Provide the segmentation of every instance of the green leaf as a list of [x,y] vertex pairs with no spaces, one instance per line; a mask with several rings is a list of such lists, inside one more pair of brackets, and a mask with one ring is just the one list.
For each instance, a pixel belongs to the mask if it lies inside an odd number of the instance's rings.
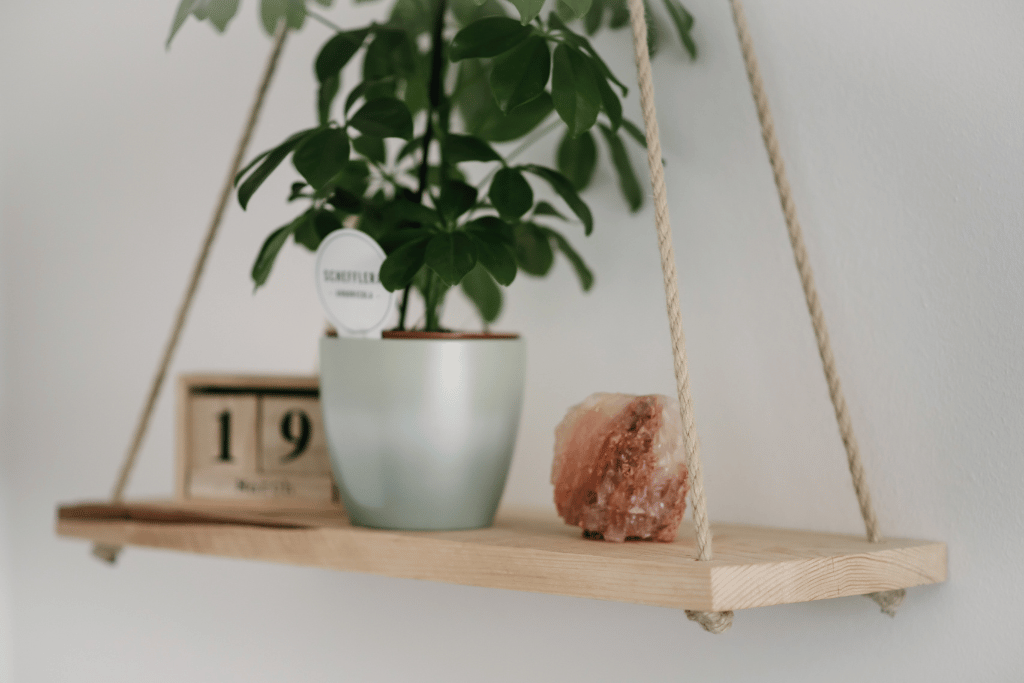
[[577,136],[594,125],[601,105],[601,98],[597,83],[597,76],[587,57],[579,51],[564,44],[560,44],[555,48],[552,82],[552,95],[555,109],[568,126],[570,135]]
[[692,37],[691,32],[694,22],[694,18],[678,0],[665,0],[665,5],[673,22],[675,25],[681,41],[684,47],[692,59],[696,59],[697,55],[697,47]]
[[343,129],[327,128],[309,136],[297,148],[293,156],[293,164],[296,169],[315,190],[319,191],[348,163],[350,149],[349,140]]
[[367,45],[363,63],[363,78],[367,81],[381,81],[389,77],[401,77],[410,75],[415,72],[415,48],[404,30],[378,28],[375,32],[375,38]]
[[490,91],[488,63],[484,60],[471,59],[462,61],[456,65],[456,83],[450,101],[453,107],[457,107],[465,126],[467,132],[475,135],[485,120],[496,113],[501,114]]
[[352,147],[360,154],[366,158],[380,164],[386,164],[387,158],[385,143],[381,138],[367,135],[363,135],[352,140]]
[[393,137],[408,139],[412,138],[413,128],[412,117],[407,107],[402,101],[395,98],[378,98],[366,102],[349,120],[348,124],[364,134],[382,138]]
[[524,41],[518,46],[495,60],[489,80],[493,96],[504,114],[520,105],[540,96],[545,90],[551,70],[551,62],[550,51],[546,40],[539,36],[532,36]]
[[516,7],[520,15],[520,20],[523,25],[529,24],[538,16],[544,4],[544,0],[510,0],[512,4]]
[[461,181],[451,180],[444,186],[438,201],[438,208],[449,224],[462,215],[476,204],[478,193],[476,188]]
[[584,28],[587,34],[592,36],[600,29],[603,19],[605,11],[605,0],[594,0],[589,10],[584,17]]
[[587,38],[573,31],[560,20],[553,12],[549,20],[551,27],[561,32],[566,43],[589,56],[598,75],[616,84],[620,89],[623,97],[627,95],[628,89],[613,73]]
[[257,289],[265,283],[270,273],[277,256],[287,239],[291,235],[304,223],[312,219],[308,211],[288,224],[279,228],[270,234],[263,244],[252,268],[251,275]]
[[286,17],[289,28],[295,30],[301,29],[306,17],[306,9],[304,0],[289,0],[286,11]]
[[618,175],[620,188],[631,210],[635,212],[642,206],[644,195],[624,145],[620,137],[608,127],[602,124],[600,128],[607,144]]
[[501,284],[507,286],[514,281],[517,270],[516,260],[512,247],[514,239],[508,224],[493,216],[485,216],[470,222],[463,226],[466,232],[473,240],[477,249],[478,260],[493,276]]
[[496,173],[491,183],[488,195],[492,204],[503,217],[514,218],[519,218],[529,210],[533,203],[533,193],[529,183],[518,170],[505,166]]
[[344,113],[347,115],[350,110],[360,97],[364,96],[367,92],[375,89],[383,84],[388,84],[393,91],[396,80],[395,76],[390,76],[377,81],[363,81],[356,86],[348,95],[344,106]]
[[545,226],[537,226],[541,233],[547,235],[568,260],[574,269],[579,280],[581,287],[585,292],[590,290],[594,282],[594,277],[592,272],[583,260],[566,239],[559,233]]
[[335,214],[328,210],[317,210],[312,215],[311,220],[306,221],[295,230],[295,241],[312,251],[316,251],[322,241],[328,234],[342,228],[341,222]]
[[308,195],[304,194],[303,192],[308,185],[303,182],[292,182],[290,193],[287,199],[288,202],[290,202]]
[[395,291],[404,288],[411,283],[414,277],[424,263],[428,241],[427,236],[416,238],[391,252],[382,264],[379,275],[380,283],[389,291]]
[[598,77],[597,83],[601,99],[602,108],[612,125],[613,130],[618,130],[622,122],[622,106],[619,98],[608,84],[606,79]]
[[618,79],[586,38],[577,35],[580,42],[582,51],[590,57],[595,68],[599,76],[603,76],[606,80],[616,84],[619,88],[623,98],[628,94],[628,88]]
[[557,161],[558,169],[572,184],[577,191],[582,191],[590,182],[597,165],[597,148],[592,134],[588,131],[575,138],[566,133],[557,150]]
[[626,26],[630,20],[628,6],[626,0],[609,0],[611,7],[611,14],[609,20],[609,28],[614,29],[620,29]]
[[509,16],[504,0],[472,0],[468,2],[455,0],[457,1],[449,4],[457,24],[460,28],[466,26],[479,19],[492,16]]
[[[412,35],[429,34],[434,24],[436,5],[432,2],[427,2],[423,0],[396,0],[393,6],[387,21],[388,26],[401,27],[406,30]],[[361,3],[370,0],[356,0]]]
[[318,91],[318,118],[321,126],[327,125],[330,120],[330,111],[331,107],[340,87],[340,75],[335,75],[324,80],[321,84]]
[[327,198],[327,202],[337,210],[347,214],[358,214],[362,209],[362,203],[359,197],[347,190],[340,187],[335,187],[331,195]]
[[435,210],[416,202],[411,201],[404,199],[398,199],[391,204],[391,208],[397,217],[409,221],[432,226],[440,226],[443,222],[439,213]]
[[225,31],[228,24],[237,12],[239,5],[239,0],[180,0],[165,47],[168,49],[172,40],[187,18],[191,14],[201,21],[209,20],[212,25],[221,33]]
[[645,148],[647,144],[646,140],[646,136],[643,130],[636,124],[627,119],[623,119],[622,124],[623,129],[641,146]]
[[414,115],[420,111],[426,111],[430,106],[430,94],[429,89],[432,71],[432,59],[430,54],[426,52],[422,53],[414,51],[414,72],[404,77],[405,87],[401,97]]
[[355,31],[339,32],[324,44],[315,61],[315,70],[318,80],[322,83],[332,77],[338,76],[341,70],[361,47],[368,33],[368,28]]
[[449,50],[449,58],[453,63],[468,58],[494,57],[515,47],[530,35],[533,31],[532,27],[521,24],[513,19],[504,17],[488,17],[476,21],[459,31],[452,40]]
[[559,218],[564,221],[568,221],[567,217],[560,212],[551,204],[545,201],[541,201],[536,204],[533,213],[534,216],[550,216]]
[[357,197],[362,197],[366,192],[370,183],[370,170],[369,165],[364,159],[353,159],[348,163],[336,177],[332,179],[332,184],[344,189]]
[[584,203],[567,178],[555,170],[531,164],[520,167],[524,170],[544,179],[552,188],[567,204],[570,208],[580,219],[584,224],[585,234],[590,235],[593,228],[593,216],[588,206]]
[[549,272],[553,264],[554,256],[548,236],[537,226],[531,223],[521,223],[514,227],[515,249],[515,254],[519,267],[528,274],[536,276],[544,276]]
[[194,6],[194,14],[199,18],[202,12],[202,19],[208,19],[215,27],[220,32],[225,31],[228,23],[236,15],[239,5],[239,0],[209,0],[206,2]]
[[492,323],[499,317],[502,307],[502,294],[500,289],[486,269],[482,265],[478,264],[462,279],[461,286],[466,296],[472,301],[481,317],[485,323]]
[[501,156],[486,142],[474,136],[453,134],[449,133],[444,140],[445,157],[448,163],[454,164],[469,161],[501,161]]
[[458,284],[475,265],[477,261],[477,254],[475,245],[468,235],[462,232],[441,233],[432,237],[427,245],[425,260],[426,264],[439,276],[442,281],[450,286]]
[[494,102],[492,98],[488,97],[494,110],[486,116],[476,130],[471,131],[480,137],[491,142],[505,142],[517,139],[524,136],[533,130],[549,116],[554,108],[551,96],[545,92],[540,96],[515,108],[507,114],[503,114]]
[[319,129],[307,129],[293,135],[280,145],[260,155],[235,176],[236,186],[244,175],[251,168],[261,161],[262,162],[237,189],[239,204],[245,209],[252,195],[289,154],[310,135]]
[[314,217],[314,223],[317,234],[321,240],[333,232],[339,230],[343,227],[339,218],[332,212],[328,210],[319,210]]
[[305,20],[306,12],[304,0],[261,0],[261,7],[260,11],[262,23],[265,30],[269,35],[275,35],[279,21],[284,18],[289,28],[297,30],[301,28]]
[[592,4],[592,0],[558,0],[559,6],[563,6],[568,10],[568,14],[562,13],[561,16],[565,21],[573,20],[583,16],[588,12]]
[[169,49],[172,40],[187,18],[192,12],[193,6],[200,0],[180,0],[180,1],[173,20],[171,29],[165,45],[165,49]]

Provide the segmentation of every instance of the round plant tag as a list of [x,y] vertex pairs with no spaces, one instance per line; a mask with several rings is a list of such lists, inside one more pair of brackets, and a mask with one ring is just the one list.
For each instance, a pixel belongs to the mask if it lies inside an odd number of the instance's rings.
[[394,293],[387,291],[379,281],[378,274],[386,256],[379,244],[369,236],[353,227],[331,232],[322,242],[316,255],[315,276],[319,298],[328,318],[336,328],[340,336],[351,337],[380,338],[382,329],[389,314],[393,309]]

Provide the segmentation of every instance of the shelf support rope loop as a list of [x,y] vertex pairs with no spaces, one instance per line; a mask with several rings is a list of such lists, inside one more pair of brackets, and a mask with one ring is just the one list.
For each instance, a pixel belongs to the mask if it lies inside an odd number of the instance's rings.
[[[655,217],[673,352],[675,376],[683,427],[699,561],[710,561],[712,557],[712,536],[708,518],[698,435],[696,430],[679,300],[678,286],[668,204],[654,96],[653,77],[647,45],[647,26],[643,0],[628,0],[633,37],[634,52],[647,147],[647,152],[655,209]],[[732,626],[733,612],[706,612],[686,610],[687,617],[712,633],[722,633]]]
[[[809,313],[842,441],[846,451],[849,469],[869,542],[879,542],[881,538],[878,521],[874,511],[858,444],[841,384],[822,308],[816,287],[792,193],[775,130],[774,123],[754,49],[749,27],[741,0],[730,0],[732,14],[766,150],[772,170],[794,257]],[[886,614],[893,616],[905,596],[905,589],[868,594]]]
[[[137,423],[132,439],[111,496],[112,502],[120,503],[146,434],[156,402],[184,327],[215,238],[221,223],[234,186],[234,178],[240,168],[253,133],[271,81],[282,51],[287,33],[287,24],[283,19],[279,24],[269,56],[254,100],[200,250],[195,261],[188,286],[185,292]],[[121,546],[97,543],[92,551],[95,556],[109,563],[115,562]]]

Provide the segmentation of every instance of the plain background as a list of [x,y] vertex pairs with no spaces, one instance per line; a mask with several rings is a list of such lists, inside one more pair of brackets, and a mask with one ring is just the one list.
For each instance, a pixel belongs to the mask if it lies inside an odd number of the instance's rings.
[[[114,569],[90,558],[87,545],[54,537],[55,505],[108,494],[270,45],[247,1],[225,37],[189,21],[168,53],[163,46],[175,2],[5,0],[0,35],[0,393],[0,679],[21,683],[65,681],[589,681],[1022,680],[1024,671],[1021,567],[1024,563],[1024,41],[1024,5],[1016,1],[822,3],[814,0],[750,1],[748,12],[883,531],[949,542],[949,582],[912,591],[896,620],[885,617],[865,598],[853,598],[741,612],[729,634],[710,637],[675,610],[454,586],[131,549]],[[691,64],[672,42],[654,64],[694,391],[712,518],[857,533],[861,526],[725,2],[690,0],[701,56]],[[651,209],[629,216],[605,162],[587,196],[598,218],[592,238],[568,231],[598,276],[594,291],[582,295],[565,261],[543,282],[523,277],[510,288],[500,328],[521,331],[529,342],[528,400],[505,502],[549,507],[552,431],[566,409],[595,390],[673,393],[672,370]],[[265,289],[253,296],[247,272],[264,235],[288,219],[285,170],[243,211],[231,205],[173,370],[309,372],[323,322],[312,287],[310,254],[288,248]],[[329,32],[312,23],[288,45],[250,153],[260,151],[313,121],[312,57]],[[130,490],[133,495],[166,495],[172,483],[172,400],[165,390]],[[616,73],[631,81],[630,40],[624,31],[598,40]],[[383,6],[340,3],[328,14],[345,25],[362,25]],[[477,325],[464,303],[451,303],[452,326]],[[540,144],[534,158],[550,161],[550,144]],[[634,88],[627,109],[639,121]]]

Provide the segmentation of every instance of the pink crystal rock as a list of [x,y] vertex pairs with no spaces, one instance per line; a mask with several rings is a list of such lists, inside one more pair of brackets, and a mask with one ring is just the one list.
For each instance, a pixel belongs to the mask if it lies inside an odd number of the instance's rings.
[[677,400],[661,395],[638,396],[622,394],[596,393],[571,409],[555,431],[555,452],[552,473],[557,511],[566,523],[581,527],[585,536],[620,542],[630,539],[650,539],[667,542],[673,541],[685,510],[688,483],[681,419]]

